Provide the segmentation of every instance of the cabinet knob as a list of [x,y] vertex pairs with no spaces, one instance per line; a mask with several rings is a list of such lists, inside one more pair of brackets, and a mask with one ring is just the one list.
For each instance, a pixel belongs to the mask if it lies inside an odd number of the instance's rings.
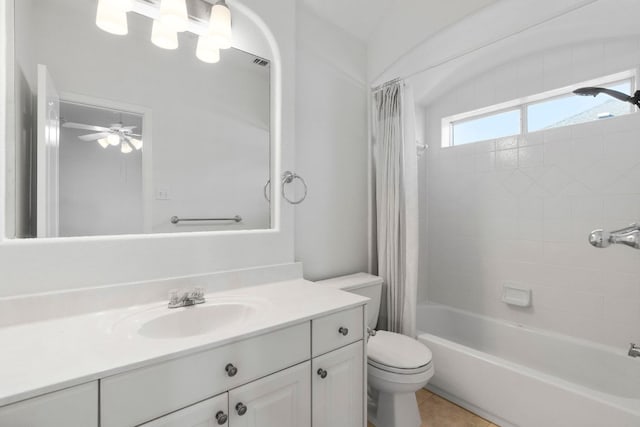
[[223,425],[227,423],[228,417],[223,411],[218,411],[220,412],[217,412],[215,417],[219,425]]
[[237,410],[238,415],[242,416],[243,415],[247,412],[247,406],[245,405],[241,402],[240,402],[235,406],[236,412]]
[[349,329],[345,327],[340,327],[338,331],[338,332],[344,336],[348,335],[349,331]]
[[238,371],[238,369],[232,364],[230,363],[226,365],[225,369],[229,377],[232,377],[236,375]]
[[327,377],[328,373],[327,371],[321,368],[319,370],[318,368],[317,374],[323,379]]

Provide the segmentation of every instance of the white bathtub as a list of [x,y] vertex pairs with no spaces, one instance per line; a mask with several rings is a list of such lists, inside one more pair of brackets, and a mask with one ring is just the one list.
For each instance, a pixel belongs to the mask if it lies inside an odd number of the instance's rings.
[[575,426],[614,427],[640,427],[640,360],[627,357],[625,349],[615,349],[547,331],[526,327],[435,304],[421,304],[417,311],[418,339],[432,350],[435,373],[427,388],[481,415],[502,426],[538,427],[543,426],[571,427]]

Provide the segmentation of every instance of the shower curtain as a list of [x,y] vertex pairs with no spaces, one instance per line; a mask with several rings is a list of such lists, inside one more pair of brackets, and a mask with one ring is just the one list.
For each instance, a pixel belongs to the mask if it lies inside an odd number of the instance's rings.
[[415,109],[412,92],[409,86],[403,81],[393,81],[374,91],[373,96],[373,146],[375,183],[378,274],[386,283],[381,312],[381,325],[390,331],[397,332],[414,337],[416,333],[416,319],[418,256],[418,193]]

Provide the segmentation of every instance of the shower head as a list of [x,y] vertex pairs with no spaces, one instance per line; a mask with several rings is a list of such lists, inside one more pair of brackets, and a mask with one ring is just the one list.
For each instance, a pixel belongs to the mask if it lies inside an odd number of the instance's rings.
[[624,93],[617,91],[605,88],[597,87],[585,87],[574,90],[573,94],[584,96],[596,96],[601,93],[608,95],[622,101],[631,103],[639,107],[640,107],[640,90],[635,92],[634,96],[630,96]]

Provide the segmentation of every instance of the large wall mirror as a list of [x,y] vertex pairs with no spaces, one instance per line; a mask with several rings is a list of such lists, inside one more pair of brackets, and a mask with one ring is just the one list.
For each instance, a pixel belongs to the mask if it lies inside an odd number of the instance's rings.
[[[202,62],[196,55],[197,34],[188,31],[178,33],[176,49],[162,49],[151,42],[153,20],[159,1],[133,0],[134,10],[127,13],[128,35],[112,35],[96,26],[97,0],[14,0],[14,22],[15,124],[15,137],[7,159],[7,236],[20,238],[88,236],[271,228],[271,208],[263,189],[270,177],[270,67],[270,60],[235,48],[221,50],[218,63]],[[203,0],[187,1],[191,25],[206,25],[212,4]]]

